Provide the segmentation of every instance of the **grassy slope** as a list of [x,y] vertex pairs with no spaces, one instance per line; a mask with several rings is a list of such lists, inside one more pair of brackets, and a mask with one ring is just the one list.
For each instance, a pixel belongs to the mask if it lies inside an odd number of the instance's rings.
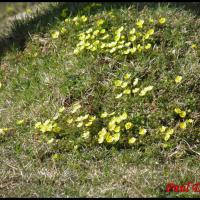
[[[141,116],[153,111],[152,98],[143,100],[138,98],[118,105],[114,104],[110,85],[117,75],[126,72],[127,68],[121,67],[126,65],[131,73],[143,80],[144,85],[154,85],[156,92],[153,98],[156,109],[160,111],[151,114],[151,127],[158,126],[157,121],[161,118],[171,125],[174,117],[173,108],[177,106],[182,106],[187,109],[191,109],[191,116],[194,120],[194,125],[179,133],[190,145],[198,147],[194,150],[199,151],[199,73],[199,52],[190,48],[191,44],[195,43],[199,44],[198,36],[200,25],[199,17],[195,16],[191,13],[183,10],[177,10],[163,6],[155,9],[146,8],[138,14],[134,8],[112,8],[117,18],[114,22],[119,27],[135,17],[142,16],[150,16],[154,17],[163,16],[167,18],[168,28],[163,33],[160,51],[155,55],[151,54],[139,57],[132,60],[121,59],[117,61],[113,56],[108,55],[104,57],[94,53],[77,56],[73,55],[73,51],[77,42],[74,38],[83,27],[76,28],[68,27],[66,36],[60,37],[56,40],[52,40],[50,33],[63,27],[63,22],[58,19],[56,24],[49,26],[47,31],[43,33],[39,31],[31,35],[26,44],[24,51],[13,50],[6,53],[1,62],[1,69],[0,74],[2,86],[0,90],[0,109],[1,114],[0,127],[12,127],[13,129],[8,136],[1,138],[0,150],[1,154],[1,163],[0,196],[38,196],[42,197],[49,196],[99,196],[120,197],[175,196],[194,196],[198,194],[165,193],[165,185],[170,181],[180,184],[188,181],[197,183],[199,175],[199,157],[193,152],[188,150],[188,146],[176,135],[174,139],[176,145],[166,151],[161,150],[158,142],[147,139],[146,143],[153,143],[144,150],[108,148],[100,146],[66,152],[62,151],[60,160],[55,161],[51,160],[52,149],[44,143],[40,143],[39,137],[35,135],[34,124],[38,121],[43,121],[54,116],[58,109],[69,95],[76,99],[86,102],[92,97],[92,108],[96,112],[101,108],[108,110],[113,108],[113,103],[120,111],[125,107],[131,108],[133,112],[140,112]],[[183,75],[183,82],[179,88],[172,81],[176,75]],[[26,123],[20,127],[14,123],[19,119],[25,119]],[[169,52],[175,49],[175,55]],[[92,20],[93,14],[88,16]],[[106,16],[105,11],[101,16]],[[101,84],[103,79],[105,86]],[[88,106],[86,110],[92,109]]]

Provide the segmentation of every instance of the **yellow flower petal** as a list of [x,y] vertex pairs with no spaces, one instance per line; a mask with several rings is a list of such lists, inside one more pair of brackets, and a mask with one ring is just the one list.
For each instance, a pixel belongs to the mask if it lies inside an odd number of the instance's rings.
[[175,81],[176,83],[180,83],[182,79],[182,76],[176,76]]
[[134,125],[130,122],[127,122],[125,125],[125,129],[127,130],[132,128],[133,126]]
[[130,75],[132,74],[128,73],[124,75],[124,79],[127,80],[132,76]]
[[159,21],[160,24],[164,24],[166,21],[166,19],[164,18],[160,18]]
[[88,139],[90,136],[90,132],[89,131],[85,131],[85,133],[84,131],[82,136],[84,139]]
[[142,128],[139,129],[139,134],[141,135],[145,135],[147,131],[146,129]]
[[136,138],[134,137],[130,138],[129,137],[128,143],[130,144],[134,144],[136,142]]
[[132,93],[137,93],[139,90],[139,88],[134,88],[132,91]]
[[58,38],[60,33],[58,32],[60,31],[56,31],[51,34],[51,35],[53,39],[57,39]]
[[116,126],[114,129],[114,132],[118,133],[119,131],[120,133],[120,126]]
[[131,90],[130,89],[126,89],[122,92],[125,94],[130,94],[131,92]]
[[186,129],[186,122],[180,122],[179,127],[182,129]]
[[163,126],[162,125],[160,129],[159,129],[161,133],[165,132],[165,131],[167,127]]
[[180,117],[183,118],[186,116],[186,112],[185,111],[181,111],[179,114]]

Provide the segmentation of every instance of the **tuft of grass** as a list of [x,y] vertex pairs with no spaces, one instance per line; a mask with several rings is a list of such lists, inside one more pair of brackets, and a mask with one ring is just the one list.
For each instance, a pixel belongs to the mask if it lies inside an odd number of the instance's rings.
[[[3,37],[5,43],[1,43],[0,94],[0,128],[11,128],[4,134],[0,133],[1,170],[0,189],[0,197],[196,197],[199,193],[193,193],[191,187],[189,193],[166,193],[166,184],[172,181],[178,185],[188,182],[198,183],[199,171],[199,117],[200,109],[199,98],[199,39],[200,21],[198,16],[188,11],[178,8],[170,7],[166,4],[152,7],[143,7],[139,9],[136,4],[108,3],[97,4],[65,3],[43,5],[32,17],[14,22],[9,36]],[[48,144],[44,141],[48,133],[43,134],[33,128],[36,122],[53,118],[62,105],[67,109],[77,100],[82,102],[84,106],[82,111],[97,115],[102,112],[115,110],[120,111],[126,109],[133,113],[134,123],[144,125],[153,132],[143,139],[144,141],[141,145],[130,148],[124,148],[124,146],[84,145],[77,149],[71,149],[69,138],[71,134],[76,142],[80,132],[70,127],[63,131],[63,135],[59,135],[57,143]],[[108,23],[108,28],[124,26],[128,24],[133,24],[136,18],[153,18],[166,17],[167,25],[156,38],[155,44],[159,47],[158,50],[145,54],[140,54],[134,57],[117,57],[111,54],[104,54],[85,52],[75,56],[73,52],[78,42],[78,34],[91,26],[95,22],[94,18],[106,18],[109,12],[113,13],[116,19]],[[137,96],[117,102],[113,88],[113,81],[120,78],[127,72],[131,73],[133,77],[138,77],[143,86],[153,85],[155,90],[149,97],[141,99]],[[154,130],[161,125],[175,126],[178,119],[174,112],[175,107],[185,108],[195,122],[185,130],[177,132],[170,142],[165,150],[162,146],[162,139],[154,137]],[[64,20],[84,15],[90,20],[84,25],[65,24]],[[54,40],[51,35],[55,31],[60,31],[64,26],[67,32]],[[174,80],[180,74],[184,79],[178,86]],[[68,9],[65,17],[60,16],[63,9]],[[197,49],[191,48],[191,44],[197,44]],[[15,122],[23,120],[22,124]]]

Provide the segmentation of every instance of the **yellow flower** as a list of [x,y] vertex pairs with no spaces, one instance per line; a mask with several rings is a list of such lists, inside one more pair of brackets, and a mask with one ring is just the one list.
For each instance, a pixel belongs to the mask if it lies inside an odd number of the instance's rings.
[[105,136],[107,132],[106,128],[102,128],[102,130],[98,132],[99,137],[104,137]]
[[93,33],[93,35],[97,36],[98,35],[100,31],[99,30],[95,30]]
[[166,131],[166,133],[164,139],[166,141],[168,141],[171,136],[174,132],[174,130],[170,128]]
[[194,49],[198,48],[197,47],[197,45],[196,44],[192,44],[191,48],[192,47]]
[[166,134],[164,138],[165,141],[168,141],[170,137],[170,134]]
[[132,34],[134,34],[136,32],[135,28],[132,28],[129,33]]
[[84,14],[81,18],[83,22],[86,22],[88,18],[87,18]]
[[108,115],[111,116],[115,114],[115,112],[113,112]]
[[100,137],[99,136],[98,141],[99,144],[103,143],[104,139],[104,137]]
[[160,129],[159,129],[161,133],[165,132],[165,131],[167,127],[163,126],[162,125]]
[[104,44],[103,42],[100,47],[102,49],[106,46],[105,42]]
[[90,121],[84,125],[87,127],[91,126],[93,122],[91,121]]
[[97,26],[101,26],[105,21],[106,20],[101,19],[97,21]]
[[115,41],[119,41],[121,36],[121,34],[119,32],[114,38]]
[[96,116],[90,116],[89,119],[89,121],[94,122],[92,121],[96,120]]
[[175,81],[176,83],[180,83],[182,79],[182,76],[176,76]]
[[132,76],[130,75],[132,74],[128,73],[124,75],[124,79],[127,80]]
[[56,133],[59,133],[61,130],[60,126],[59,128],[56,122],[53,126],[53,127],[52,131]]
[[186,116],[186,112],[185,111],[181,111],[179,114],[180,117],[183,118]]
[[151,48],[151,44],[149,42],[145,47],[146,51],[147,50]]
[[109,113],[106,112],[102,113],[100,117],[103,118],[105,118],[109,115],[107,114]]
[[123,82],[121,86],[123,88],[127,87],[128,83],[129,82]]
[[88,34],[92,32],[93,30],[94,29],[90,28],[85,32]]
[[73,120],[72,118],[68,119],[67,118],[67,123],[70,124],[74,121]]
[[124,44],[127,48],[128,47],[131,45],[131,42],[128,42]]
[[149,20],[149,23],[153,23],[154,21],[151,17]]
[[141,135],[145,135],[147,131],[146,129],[142,128],[139,129],[139,134]]
[[117,49],[115,47],[111,49],[110,52],[111,53],[115,52]]
[[144,23],[144,20],[141,20],[137,21],[136,26],[137,24],[138,28],[142,28]]
[[40,128],[42,123],[41,122],[37,122],[35,125],[35,128]]
[[120,126],[116,126],[114,129],[114,132],[118,133],[119,131],[120,133]]
[[180,114],[182,112],[180,108],[176,108],[174,109],[175,113]]
[[101,29],[100,32],[101,34],[105,33],[106,30],[105,29]]
[[122,85],[123,81],[119,80],[115,80],[114,83],[114,84],[116,87],[120,87]]
[[84,120],[88,119],[89,115],[90,114],[87,114],[83,116],[82,119]]
[[47,141],[47,144],[49,144],[53,143],[54,139],[55,138],[51,138],[51,139]]
[[0,89],[2,87],[2,83],[0,81]]
[[90,132],[89,131],[85,131],[85,133],[84,131],[82,136],[84,139],[88,139],[90,135]]
[[50,120],[46,120],[44,124],[41,124],[40,129],[41,132],[44,133],[50,131],[52,131],[53,126],[52,125],[50,122]]
[[77,127],[82,127],[83,126],[83,122],[79,122],[77,125]]
[[136,138],[134,137],[130,138],[129,137],[128,143],[130,144],[134,144],[136,142]]
[[108,129],[111,131],[115,131],[114,130],[116,126],[116,124],[112,121],[110,121],[108,125]]
[[59,109],[59,113],[60,113],[64,112],[65,108],[66,107],[62,107],[60,108]]
[[75,17],[71,20],[75,22],[78,20],[78,17]]
[[60,33],[58,32],[60,31],[56,31],[51,34],[51,35],[53,39],[57,39],[58,38]]
[[83,121],[83,116],[80,116],[74,121],[78,122]]
[[147,91],[143,89],[139,94],[139,96],[145,96],[145,95]]
[[130,94],[131,92],[131,90],[130,89],[126,89],[122,92],[125,94]]
[[15,123],[18,125],[20,125],[24,123],[24,120],[19,120]]
[[130,48],[126,49],[128,50],[123,51],[123,55],[124,54],[126,55],[130,53]]
[[164,24],[166,21],[166,19],[164,18],[160,18],[159,21],[160,24]]
[[98,40],[97,40],[92,44],[97,45],[101,42]]
[[67,18],[63,21],[66,23],[67,23],[71,20]]
[[152,35],[154,34],[154,29],[149,29],[147,33],[147,34]]
[[60,116],[60,113],[57,113],[53,118],[53,120],[57,120]]
[[132,91],[132,93],[137,93],[139,90],[139,88],[134,88]]
[[122,25],[120,28],[115,31],[115,34],[121,33],[124,29],[124,27]]
[[128,116],[126,112],[125,112],[120,116],[122,120],[126,120]]
[[97,49],[97,47],[95,46],[91,48],[91,51],[96,51]]
[[100,39],[104,40],[107,39],[109,36],[110,38],[109,34],[107,34]]
[[120,133],[116,133],[114,134],[113,135],[113,141],[115,142],[119,141],[120,137]]
[[131,54],[135,53],[137,49],[135,48],[137,47],[132,47],[134,48],[130,48],[130,52]]
[[61,33],[64,34],[67,30],[63,27],[61,29]]
[[191,119],[187,119],[186,122],[189,123],[193,123],[193,120]]
[[172,135],[174,132],[175,131],[171,128],[169,128],[166,133],[167,134]]
[[134,35],[132,36],[128,39],[132,42],[134,42],[136,40],[136,36]]
[[148,39],[150,35],[149,34],[145,34],[143,37],[143,41]]
[[118,99],[122,97],[123,93],[121,93],[119,94],[114,98]]
[[105,137],[105,138],[108,143],[112,143],[114,139],[110,134],[109,132],[108,132]]
[[179,127],[182,129],[186,129],[186,122],[180,122]]
[[148,86],[143,89],[146,91],[151,91],[153,88],[153,86]]
[[136,86],[138,83],[139,79],[137,78],[136,78],[133,83],[133,86]]
[[127,130],[133,127],[133,124],[131,122],[127,122],[125,125],[125,129]]
[[112,42],[108,44],[108,47],[115,47],[117,43],[118,42]]
[[72,107],[73,108],[71,112],[72,113],[74,113],[81,108],[81,106],[79,102],[75,103]]
[[53,160],[55,160],[59,158],[58,154],[53,154],[52,157]]

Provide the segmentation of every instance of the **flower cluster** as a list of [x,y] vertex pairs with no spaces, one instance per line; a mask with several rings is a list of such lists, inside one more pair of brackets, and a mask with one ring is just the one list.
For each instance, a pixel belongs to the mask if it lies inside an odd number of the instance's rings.
[[130,25],[118,27],[107,28],[107,24],[108,22],[103,19],[97,20],[95,24],[91,27],[85,31],[79,34],[79,42],[76,47],[74,51],[75,54],[78,54],[84,50],[93,52],[96,51],[99,53],[107,53],[123,55],[132,55],[138,52],[145,52],[151,49],[153,44],[156,24],[157,25],[158,23],[161,27],[165,23],[166,19],[161,17],[159,20],[150,19],[148,23],[141,19],[137,20],[134,25]]
[[147,92],[151,91],[153,88],[153,86],[148,86],[143,88],[141,87],[136,87],[138,84],[139,79],[138,78],[132,79],[131,75],[132,74],[128,73],[124,75],[123,80],[115,80],[114,83],[115,89],[117,92],[118,93],[115,98],[118,99],[122,97],[123,95],[127,95],[139,93],[139,96],[145,96]]

